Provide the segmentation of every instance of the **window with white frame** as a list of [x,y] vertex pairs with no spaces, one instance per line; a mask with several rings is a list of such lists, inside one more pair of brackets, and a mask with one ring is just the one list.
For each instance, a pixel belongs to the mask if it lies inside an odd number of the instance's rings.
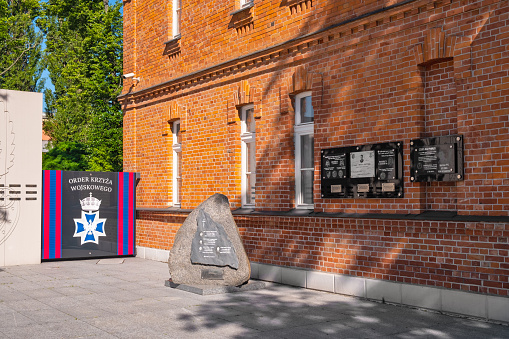
[[172,19],[173,27],[173,38],[177,38],[180,37],[181,19],[181,0],[173,0],[173,21]]
[[295,145],[295,172],[296,194],[296,208],[314,208],[313,197],[314,163],[314,113],[312,105],[311,91],[300,93],[295,96],[295,125],[294,129]]
[[240,0],[240,7],[243,8],[249,6],[253,4],[253,0]]
[[172,146],[173,152],[173,186],[173,206],[180,207],[181,202],[182,182],[181,171],[182,173],[182,153],[181,142],[180,121],[178,120],[172,123],[172,128],[173,142]]
[[241,156],[242,160],[241,167],[242,174],[241,183],[241,199],[243,207],[254,207],[255,205],[256,166],[256,145],[255,130],[254,107],[253,105],[247,105],[242,107],[240,112],[241,118]]

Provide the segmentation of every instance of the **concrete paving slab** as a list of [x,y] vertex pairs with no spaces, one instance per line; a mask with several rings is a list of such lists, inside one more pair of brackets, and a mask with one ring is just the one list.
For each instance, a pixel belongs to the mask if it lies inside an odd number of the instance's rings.
[[[315,339],[324,337],[356,338],[509,338],[509,327],[490,323],[364,300],[337,294],[269,283],[261,290],[220,295],[202,296],[165,287],[163,281],[168,278],[167,264],[136,258],[125,258],[124,264],[114,265],[96,265],[94,260],[44,263],[40,265],[31,265],[24,268],[14,267],[4,268],[0,275],[5,274],[10,282],[6,285],[0,284],[0,338],[208,338],[308,338]],[[13,289],[11,283],[24,284],[32,280],[42,281],[36,289]],[[55,282],[49,286],[45,284],[54,278]]]
[[126,259],[120,258],[114,258],[110,259],[104,259],[98,260],[96,264],[99,265],[116,265],[123,264],[125,260]]
[[32,299],[38,300],[46,298],[57,298],[63,296],[63,295],[57,292],[52,288],[38,288],[36,289],[30,290],[26,290],[22,291],[23,294]]
[[50,308],[52,309],[28,310],[19,311],[19,313],[28,318],[31,319],[39,324],[50,323],[58,323],[73,320],[75,320],[75,318],[56,309]]
[[12,311],[1,314],[3,315],[0,318],[0,330],[5,333],[6,329],[14,327],[15,328],[21,328],[29,326],[36,324],[36,321],[16,311]]

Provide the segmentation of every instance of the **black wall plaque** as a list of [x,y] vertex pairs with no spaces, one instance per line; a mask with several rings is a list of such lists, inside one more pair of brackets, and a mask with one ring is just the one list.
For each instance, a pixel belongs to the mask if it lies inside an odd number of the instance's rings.
[[411,173],[410,180],[416,182],[443,181],[458,181],[463,180],[464,176],[463,163],[463,135],[450,135],[452,136],[437,137],[421,139],[415,139],[411,141]]
[[403,183],[403,142],[386,143],[327,149],[321,150],[321,192],[323,198],[400,198],[404,196]]

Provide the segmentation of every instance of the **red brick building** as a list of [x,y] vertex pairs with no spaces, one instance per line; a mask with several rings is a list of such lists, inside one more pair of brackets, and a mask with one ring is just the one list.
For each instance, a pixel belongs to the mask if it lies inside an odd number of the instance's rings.
[[[172,245],[174,235],[191,210],[216,191],[228,196],[253,268],[253,277],[313,288],[507,321],[509,304],[509,2],[492,0],[386,1],[255,0],[249,1],[124,0],[124,73],[134,73],[135,78],[126,79],[120,100],[124,109],[124,170],[142,172],[137,193],[137,243],[140,256],[165,256]],[[368,198],[362,194],[341,198],[322,197],[321,150],[398,142],[402,150],[400,181],[401,195]],[[463,170],[456,181],[416,182],[411,172],[412,140],[455,135],[463,140]]]

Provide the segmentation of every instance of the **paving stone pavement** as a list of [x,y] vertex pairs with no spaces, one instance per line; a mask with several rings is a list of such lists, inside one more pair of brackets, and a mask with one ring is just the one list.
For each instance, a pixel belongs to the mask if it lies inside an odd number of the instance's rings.
[[51,262],[34,265],[7,267],[0,267],[0,338],[246,338],[484,338],[509,338],[509,326],[445,315],[432,312],[385,304],[329,293],[267,283],[268,287],[262,290],[219,295],[203,296],[165,287],[163,281],[169,277],[166,263],[135,258],[115,259]]

